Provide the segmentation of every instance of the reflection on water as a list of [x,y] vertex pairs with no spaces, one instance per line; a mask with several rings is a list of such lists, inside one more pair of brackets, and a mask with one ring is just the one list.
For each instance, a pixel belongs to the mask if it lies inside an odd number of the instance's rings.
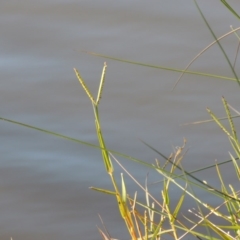
[[[0,90],[1,116],[60,133],[96,144],[93,115],[90,102],[74,76],[73,67],[78,68],[92,92],[96,92],[104,60],[87,55],[82,50],[90,51],[151,64],[183,69],[194,56],[213,40],[211,35],[200,17],[192,1],[181,2],[172,0],[163,4],[152,1],[144,2],[131,2],[123,1],[116,3],[105,0],[93,4],[89,1],[20,1],[12,1],[1,4],[0,15],[1,40],[0,45],[1,54],[0,61],[1,86]],[[59,239],[100,239],[96,224],[101,225],[96,214],[100,213],[111,233],[122,239],[127,239],[127,235],[122,235],[121,224],[113,198],[88,190],[92,185],[104,188],[112,188],[102,166],[100,153],[94,149],[5,122],[0,122],[1,140],[0,184],[1,188],[0,205],[1,239]],[[189,170],[214,163],[215,158],[221,161],[228,158],[229,145],[223,135],[214,124],[184,127],[179,124],[209,118],[204,109],[209,105],[218,115],[223,115],[220,99],[223,94],[233,106],[236,102],[237,90],[235,82],[227,82],[187,74],[181,81],[174,92],[170,91],[179,74],[161,70],[141,67],[108,60],[107,76],[100,111],[104,134],[109,148],[152,162],[158,156],[141,144],[138,138],[145,140],[167,155],[172,151],[171,145],[182,145],[183,136],[188,139],[190,150],[183,162]],[[219,49],[215,47],[198,59],[191,70],[232,76]],[[201,7],[213,28],[218,36],[228,31],[230,24],[237,26],[236,20],[217,2],[213,13],[208,3],[204,3]],[[237,42],[233,36],[223,41],[224,46],[233,46],[227,51],[233,60]],[[125,165],[136,174],[136,177],[143,180],[147,172],[124,160]],[[214,174],[200,173],[199,177],[215,183]]]

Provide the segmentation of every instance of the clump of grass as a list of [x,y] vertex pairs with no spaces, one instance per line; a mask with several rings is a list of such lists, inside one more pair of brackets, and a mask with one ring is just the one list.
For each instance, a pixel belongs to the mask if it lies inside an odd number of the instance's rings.
[[[110,177],[115,191],[114,192],[106,189],[91,188],[104,193],[115,195],[119,209],[120,214],[125,223],[131,238],[135,240],[140,239],[161,239],[162,237],[169,236],[173,239],[182,239],[189,234],[199,239],[214,239],[213,232],[223,239],[240,239],[240,210],[240,200],[238,196],[239,193],[230,185],[230,192],[224,182],[218,164],[216,164],[216,169],[221,185],[221,189],[217,189],[206,182],[197,178],[191,173],[187,172],[181,165],[181,161],[184,155],[185,139],[183,146],[176,149],[176,151],[168,158],[146,143],[145,144],[167,161],[162,167],[158,162],[153,165],[134,159],[139,163],[150,167],[164,177],[163,185],[161,193],[162,199],[158,200],[151,195],[148,190],[148,186],[142,186],[122,165],[111,152],[107,149],[101,129],[100,119],[98,110],[98,106],[102,91],[106,68],[105,63],[99,87],[97,101],[94,101],[94,98],[88,89],[84,81],[80,76],[76,69],[75,72],[82,86],[92,103],[95,117],[96,129],[103,160],[106,170]],[[223,97],[223,102],[231,130],[231,132],[228,131],[214,114],[208,109],[209,114],[214,120],[228,136],[235,152],[238,158],[234,158],[233,155],[230,155],[238,177],[240,179],[239,167],[236,160],[240,157],[240,147],[233,121],[226,101]],[[113,164],[113,160],[124,170],[145,193],[146,199],[146,203],[142,203],[137,200],[137,192],[132,196],[127,191],[123,175],[121,175],[121,186],[118,186],[115,179]],[[179,214],[186,195],[190,196],[198,206],[198,210],[189,210],[199,221],[194,221],[185,216],[185,218],[191,226],[186,226],[180,219]],[[209,195],[214,195],[218,198],[222,199],[222,203],[218,206],[212,206],[201,199],[194,194],[194,188],[199,188],[205,191]],[[170,205],[170,185],[174,185],[183,191],[174,207]],[[220,219],[225,221],[226,225],[218,225],[209,219],[214,214],[216,222]],[[100,230],[103,239],[112,239],[109,235]],[[183,171],[181,175],[174,174],[176,169]],[[205,234],[197,229],[204,227],[207,233]],[[179,184],[179,179],[184,180],[183,184]],[[171,165],[169,170],[167,170],[167,165]],[[227,210],[228,214],[222,213]]]
[[[4,118],[0,118],[2,120],[40,131],[93,147],[100,149],[106,172],[109,176],[114,190],[102,189],[95,187],[91,187],[91,189],[107,194],[114,195],[117,203],[120,215],[125,223],[129,235],[132,240],[145,240],[150,239],[155,240],[166,239],[184,239],[190,237],[197,239],[240,239],[240,204],[239,191],[234,189],[232,185],[227,186],[219,167],[222,164],[231,161],[235,170],[237,179],[240,180],[240,172],[238,162],[240,158],[240,146],[233,118],[238,116],[232,116],[229,105],[225,98],[222,99],[226,114],[226,118],[220,118],[215,115],[212,110],[207,109],[210,116],[227,136],[235,153],[230,153],[230,160],[190,172],[185,170],[181,163],[186,152],[185,150],[186,140],[184,139],[182,146],[175,149],[173,153],[168,157],[144,142],[143,143],[158,154],[165,162],[162,166],[157,159],[154,164],[150,164],[138,159],[114,151],[107,148],[101,128],[100,116],[98,107],[102,96],[106,73],[107,64],[104,63],[97,96],[93,96],[86,83],[77,69],[74,69],[76,76],[91,102],[94,114],[96,132],[99,142],[99,146],[91,144],[53,132],[28,125]],[[184,70],[174,69],[160,66],[156,66],[115,58],[93,53],[95,55],[119,61],[122,61],[147,67],[161,68],[167,70],[181,72],[181,75],[176,83],[176,85],[185,73],[237,81],[239,84],[239,79],[235,71],[235,64],[231,63],[219,41],[230,34],[236,33],[240,28],[233,29],[228,33],[219,38],[216,37],[206,20],[198,6],[197,6],[200,13],[215,40],[195,57]],[[227,77],[189,71],[188,69],[197,58],[214,44],[218,44],[224,56],[232,71],[234,78]],[[151,194],[147,182],[144,187],[132,176],[116,157],[116,155],[124,157],[154,171],[163,177],[160,200]],[[128,192],[123,174],[121,174],[121,185],[117,184],[113,161],[119,165],[122,169],[142,190],[145,194],[145,203],[139,201],[137,193],[132,194]],[[196,172],[203,170],[215,166],[221,188],[218,189],[193,175]],[[216,199],[221,201],[221,205],[213,206],[194,194],[197,189],[204,191],[209,196],[213,195]],[[191,198],[196,205],[198,209],[189,209],[192,217],[187,217],[186,214],[181,215],[181,210],[185,201],[186,197]],[[174,204],[171,203],[171,195],[170,190],[172,186],[177,187],[181,192],[178,201]],[[104,240],[111,240],[111,236],[103,223],[105,230],[98,229]],[[240,18],[239,16],[225,0],[220,0],[236,17]],[[220,121],[227,118],[230,130]]]
[[[115,190],[115,193],[108,190],[92,188],[101,192],[115,195],[118,203],[120,213],[127,226],[131,239],[162,239],[166,234],[174,239],[182,239],[187,235],[191,235],[198,239],[217,239],[214,235],[224,239],[240,239],[240,200],[238,196],[239,192],[234,189],[231,185],[227,188],[219,168],[219,164],[216,164],[216,169],[222,189],[216,189],[205,181],[195,177],[192,173],[185,171],[181,164],[183,157],[183,152],[186,142],[180,147],[168,158],[149,145],[144,143],[166,160],[165,166],[161,167],[158,162],[154,165],[149,166],[147,163],[143,163],[153,169],[164,177],[163,186],[161,193],[162,199],[160,200],[155,199],[148,191],[148,186],[141,186],[133,177],[107,149],[104,143],[104,138],[102,134],[101,129],[98,111],[98,105],[99,101],[94,102],[93,98],[82,79],[79,79],[80,74],[76,74],[83,88],[91,100],[94,107],[94,113],[96,125],[96,129],[102,153],[104,163],[109,174]],[[107,167],[108,164],[112,166],[112,159],[114,159],[123,169],[142,189],[145,193],[146,197],[146,204],[137,201],[137,193],[133,196],[127,193],[123,175],[121,175],[122,183],[122,194],[120,194],[120,187],[116,184],[113,167],[111,167],[111,173]],[[236,160],[240,158],[240,147],[232,117],[230,113],[227,102],[223,97],[223,105],[224,105],[231,131],[229,132],[209,108],[207,110],[212,118],[228,136],[237,158],[230,154],[238,179],[240,179],[240,174],[239,167]],[[196,3],[197,6],[207,26],[216,40],[196,56],[182,73],[175,85],[177,84],[185,72],[192,73],[187,71],[191,64],[204,52],[217,42],[226,59],[233,73],[235,81],[240,82],[233,66],[227,56],[219,41],[223,38],[239,29],[233,30],[220,38],[216,37],[201,11]],[[198,206],[198,210],[189,210],[198,220],[197,222],[184,216],[191,226],[187,226],[180,220],[179,213],[186,195],[190,196]],[[205,191],[209,195],[214,195],[218,198],[222,199],[222,204],[213,207],[195,195],[194,188],[199,188]],[[170,206],[170,185],[174,185],[181,189],[182,193],[174,208]],[[148,65],[101,55],[100,54],[90,53],[95,55],[109,58],[114,60],[127,62],[135,64],[148,66]],[[97,99],[100,99],[102,91],[102,80],[101,78],[98,94]],[[111,237],[100,230],[103,239],[111,239]],[[216,225],[219,219],[224,220],[226,225]],[[181,175],[174,174],[176,169],[183,171]],[[204,227],[207,234],[204,234],[202,230],[198,231],[199,227]],[[214,214],[216,223],[209,219]],[[221,1],[232,11],[226,1]],[[105,76],[106,67],[104,65],[103,74]],[[179,183],[179,179],[183,180],[184,184]],[[168,68],[158,67],[167,70],[173,70]],[[170,164],[170,170],[165,169]],[[142,211],[137,210],[140,206]],[[136,161],[143,164],[140,160]]]

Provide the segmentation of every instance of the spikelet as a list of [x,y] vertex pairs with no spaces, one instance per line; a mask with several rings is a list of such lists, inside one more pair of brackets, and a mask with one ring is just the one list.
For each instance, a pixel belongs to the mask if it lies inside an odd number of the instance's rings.
[[232,134],[233,138],[237,141],[237,135],[236,131],[232,118],[228,105],[228,104],[224,97],[222,97],[223,104],[228,118],[230,127],[231,127]]
[[94,98],[93,99],[92,95],[89,90],[83,79],[81,77],[79,73],[75,67],[74,69],[75,73],[80,83],[88,96],[94,105],[96,105]]
[[100,102],[102,92],[105,79],[106,70],[107,66],[106,62],[104,62],[104,65],[102,73],[100,82],[98,92],[96,103],[98,106],[99,100]]

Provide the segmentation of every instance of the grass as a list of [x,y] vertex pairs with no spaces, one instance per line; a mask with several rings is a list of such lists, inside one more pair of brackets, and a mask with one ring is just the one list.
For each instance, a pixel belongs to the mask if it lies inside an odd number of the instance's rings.
[[[92,189],[102,193],[115,196],[120,216],[124,222],[129,235],[132,240],[145,240],[150,239],[154,240],[163,239],[198,239],[240,239],[240,205],[239,190],[234,189],[232,185],[227,185],[220,170],[220,165],[224,164],[231,161],[236,174],[237,179],[240,180],[240,169],[238,163],[240,156],[240,146],[236,130],[233,119],[240,115],[232,116],[230,110],[230,106],[223,96],[222,103],[226,113],[226,117],[217,117],[212,110],[208,109],[207,110],[211,118],[227,136],[233,149],[233,153],[229,153],[231,159],[222,162],[189,172],[184,169],[181,162],[186,152],[185,148],[186,140],[184,140],[182,146],[175,149],[173,153],[168,157],[163,154],[145,142],[142,142],[166,161],[161,167],[157,160],[154,164],[150,164],[139,159],[108,149],[105,143],[104,136],[101,127],[100,115],[98,107],[103,94],[107,65],[104,63],[97,96],[93,96],[86,83],[77,69],[74,69],[76,76],[90,101],[92,105],[95,121],[96,134],[98,139],[99,145],[95,145],[50,131],[21,123],[5,118],[0,118],[2,120],[40,131],[86,145],[97,148],[101,151],[103,163],[107,174],[108,174],[114,190],[102,189],[95,187],[91,187]],[[221,38],[222,39],[234,33],[239,40],[237,33],[240,28],[233,29],[229,32],[219,38],[216,37],[200,9],[195,1],[197,7],[203,19],[215,40],[215,41],[200,52],[188,65],[184,70],[174,69],[161,66],[154,66],[143,63],[120,59],[95,53],[89,53],[97,56],[147,67],[159,68],[171,71],[182,72],[174,87],[178,84],[183,74],[192,74],[228,80],[235,80],[239,85],[239,79],[235,70],[235,64],[231,63],[220,42]],[[189,71],[188,69],[194,61],[214,44],[218,45],[223,55],[233,74],[234,78]],[[163,177],[161,192],[161,198],[156,198],[150,193],[148,184],[142,185],[132,176],[115,156],[121,156],[137,163],[145,166],[147,170],[151,169]],[[135,183],[144,192],[146,201],[142,202],[138,200],[137,192],[133,194],[128,192],[124,176],[125,175],[121,174],[121,184],[117,183],[118,176],[115,175],[114,164],[118,164],[122,169],[125,174],[129,176]],[[208,169],[215,166],[221,188],[219,190],[205,181],[196,177],[194,173]],[[195,194],[199,189],[209,196],[213,196],[220,204],[216,206],[212,206],[203,199]],[[197,207],[194,209],[189,209],[190,216],[180,211],[187,198],[194,202]],[[170,190],[173,186],[181,191],[177,202],[172,204]],[[107,229],[103,230],[99,229],[100,234],[104,240],[113,239]],[[238,15],[226,1],[220,0],[238,19]],[[228,126],[222,122],[223,119],[227,120]]]
[[[145,144],[167,161],[164,166],[160,166],[158,162],[154,165],[148,164],[138,160],[137,162],[153,169],[164,177],[163,185],[161,193],[162,197],[161,202],[151,195],[148,190],[148,186],[143,186],[136,181],[132,176],[106,147],[101,129],[100,119],[98,111],[98,106],[102,91],[106,68],[105,63],[103,70],[98,93],[99,93],[96,102],[88,89],[86,84],[76,69],[75,70],[76,75],[87,95],[92,102],[96,126],[96,130],[102,154],[102,158],[107,172],[109,175],[115,191],[110,191],[105,189],[91,188],[103,193],[114,195],[118,204],[120,214],[126,225],[131,239],[160,239],[166,235],[170,236],[174,239],[183,239],[188,233],[198,239],[219,239],[214,237],[213,232],[223,239],[240,239],[240,210],[239,212],[240,200],[238,197],[238,192],[231,186],[228,188],[224,182],[218,164],[215,165],[218,177],[221,184],[221,189],[217,189],[206,182],[196,177],[191,173],[184,170],[181,164],[184,154],[185,140],[183,146],[179,148],[168,158],[146,143]],[[240,173],[237,161],[240,156],[240,148],[239,143],[227,101],[223,98],[223,103],[227,116],[231,131],[229,132],[209,108],[207,110],[212,118],[228,136],[237,157],[235,158],[230,154],[231,159],[235,168],[238,179],[240,179]],[[121,187],[116,184],[112,160],[114,161],[124,170],[145,193],[146,203],[137,202],[137,195],[132,196],[127,193],[126,187],[123,175],[121,175]],[[199,208],[196,212],[191,211],[198,221],[194,221],[186,217],[185,218],[192,226],[186,226],[183,222],[179,220],[179,213],[186,195],[193,199]],[[200,188],[209,195],[214,195],[222,200],[222,203],[218,206],[213,207],[195,195],[193,189]],[[178,201],[173,208],[170,204],[170,185],[174,185],[181,189],[182,193]],[[220,226],[209,220],[212,215],[216,216],[215,221],[224,220],[225,224]],[[100,233],[104,239],[111,239],[110,235],[106,235],[103,231],[99,229]],[[179,169],[182,173],[180,176],[175,174],[175,169]],[[203,234],[203,230],[196,230],[203,226],[208,234]],[[170,170],[166,170],[167,165],[171,165]],[[183,180],[183,184],[179,183],[179,179]],[[141,207],[141,213],[137,208]],[[207,214],[203,213],[207,210]],[[229,214],[223,213],[225,211]]]

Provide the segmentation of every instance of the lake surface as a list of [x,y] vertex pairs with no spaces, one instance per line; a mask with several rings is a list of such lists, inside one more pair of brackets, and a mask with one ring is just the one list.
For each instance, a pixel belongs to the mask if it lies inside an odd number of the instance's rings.
[[[180,73],[144,67],[92,56],[83,52],[89,51],[120,58],[161,66],[182,69],[203,49],[214,40],[192,0],[180,1],[175,0],[163,1],[75,1],[41,1],[13,0],[1,3],[0,18],[1,37],[0,44],[0,72],[1,86],[0,90],[1,112],[0,116],[59,133],[97,145],[94,120],[91,103],[75,77],[73,67],[77,67],[92,92],[96,94],[104,61],[108,64],[104,90],[99,109],[104,134],[109,148],[152,163],[160,157],[141,143],[140,138],[168,156],[173,150],[173,146],[182,146],[184,136],[188,141],[187,146],[188,152],[183,161],[185,168],[190,170],[213,164],[216,160],[221,161],[229,159],[228,151],[233,152],[224,133],[213,123],[183,126],[184,123],[210,119],[205,109],[209,107],[219,116],[225,116],[221,100],[223,95],[230,104],[238,109],[239,97],[239,88],[236,82],[185,74],[173,92],[171,91]],[[112,189],[110,181],[103,166],[100,151],[89,147],[6,122],[0,121],[1,136],[0,185],[0,239],[26,240],[61,239],[101,239],[96,226],[102,227],[98,214],[102,217],[113,238],[129,239],[117,210],[114,198],[89,190],[90,186]],[[218,1],[205,2],[200,3],[201,9],[218,37],[230,31],[230,26],[239,27],[239,21]],[[189,70],[233,77],[229,67],[219,47],[215,45],[201,56]],[[128,161],[120,158],[125,167],[143,184],[148,170]],[[237,37],[232,35],[222,41],[230,60],[234,61],[238,43]],[[196,174],[199,178],[204,179],[216,187],[220,186],[214,169]],[[229,183],[238,183],[232,171],[232,166],[229,164],[223,167]],[[134,184],[129,180],[129,192],[134,195]],[[149,181],[162,177],[149,174]],[[231,2],[239,11],[240,5],[236,0]],[[160,192],[160,187],[156,185],[153,191]],[[235,64],[239,75],[239,59]],[[116,166],[117,175],[120,179],[120,169]],[[239,129],[238,119],[235,126]]]

